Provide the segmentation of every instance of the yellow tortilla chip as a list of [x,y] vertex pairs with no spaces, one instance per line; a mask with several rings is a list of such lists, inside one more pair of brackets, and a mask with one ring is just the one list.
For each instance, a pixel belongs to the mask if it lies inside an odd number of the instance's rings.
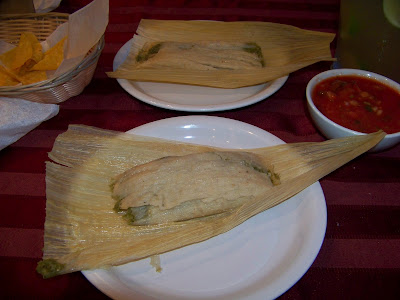
[[36,63],[40,61],[44,58],[44,54],[42,50],[42,46],[39,42],[35,44],[33,44],[33,52],[32,57],[31,59],[36,62]]
[[17,75],[15,75],[19,72],[15,70],[11,70],[5,67],[3,67],[2,71],[8,74],[8,75],[16,80],[18,80]]
[[0,54],[0,59],[4,65],[5,66],[10,69],[14,61],[16,54],[16,49],[17,47],[14,48],[6,52],[1,55]]
[[29,62],[33,62],[30,60],[22,66],[16,69],[12,70],[6,69],[6,71],[11,77],[25,85],[34,83],[48,79],[47,78],[47,76],[46,71],[38,71],[34,70],[34,71],[30,70],[31,66],[29,66]]
[[24,76],[25,74],[29,72],[32,66],[33,60],[29,59],[25,64],[18,68],[14,70],[12,70],[12,72],[17,78],[20,77]]
[[29,40],[30,43],[32,47],[32,55],[30,59],[34,61],[36,63],[43,59],[44,55],[42,48],[42,46],[35,35],[34,34],[30,32],[26,32],[25,35],[26,39]]
[[0,66],[0,86],[13,86],[19,84],[19,81],[13,76],[2,66]]
[[37,38],[34,34],[30,32],[27,32],[23,34],[25,35],[25,39],[31,44],[32,50],[32,54],[31,58],[26,61],[21,67],[27,70],[31,69],[32,67],[44,58],[44,54],[42,50],[42,46],[39,42]]
[[18,74],[18,78],[20,82],[24,85],[30,84],[45,80],[47,79],[47,76],[46,71],[29,71],[24,73]]
[[29,33],[22,33],[20,39],[18,46],[14,49],[16,49],[14,60],[11,65],[10,67],[11,69],[15,69],[22,66],[26,62],[30,59],[32,58],[33,50],[32,42]]
[[43,53],[42,47],[36,36],[30,32],[25,32],[21,34],[18,46],[0,55],[0,59],[3,64],[0,69],[0,86],[9,86],[21,83],[24,85],[30,84],[45,80],[47,79],[46,71],[57,69],[64,57],[64,45],[66,37],[59,42],[45,53]]
[[56,70],[64,59],[64,43],[67,37],[65,37],[61,40],[44,54],[44,58],[35,65],[33,66],[31,70]]
[[14,48],[0,55],[0,59],[3,63],[8,69],[16,69],[20,67],[31,60],[33,60],[33,64],[31,61],[29,65],[35,64],[42,59],[44,55],[42,51],[42,47],[38,40],[34,34],[30,32],[23,32],[20,37],[19,44]]

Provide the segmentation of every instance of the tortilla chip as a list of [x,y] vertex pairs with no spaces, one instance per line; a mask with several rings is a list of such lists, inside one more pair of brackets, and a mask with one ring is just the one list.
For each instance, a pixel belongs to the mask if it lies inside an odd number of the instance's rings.
[[41,71],[31,70],[31,66],[29,66],[29,62],[33,62],[30,59],[29,61],[19,68],[12,70],[7,70],[6,68],[6,72],[12,77],[19,82],[25,85],[34,83],[45,80],[47,79],[47,75],[46,71]]
[[0,59],[6,68],[11,68],[12,65],[15,59],[16,55],[16,49],[17,47],[14,48],[0,55]]
[[14,60],[11,65],[10,67],[11,69],[15,69],[22,66],[24,64],[30,59],[32,58],[33,53],[33,49],[31,33],[22,33],[20,39],[18,46],[14,49],[16,49]]
[[27,40],[28,38],[32,46],[32,55],[30,59],[34,61],[36,63],[43,59],[44,55],[43,51],[42,46],[35,35],[33,33],[29,32],[25,33]]
[[44,58],[39,62],[35,65],[33,66],[31,70],[56,70],[64,59],[64,43],[67,37],[65,37],[61,40],[44,54]]
[[42,47],[36,36],[30,32],[25,32],[21,34],[18,46],[0,55],[0,59],[3,64],[1,67],[0,80],[0,86],[7,86],[14,85],[21,83],[25,85],[34,83],[48,79],[46,71],[52,70],[56,70],[63,60],[64,54],[64,44],[66,37],[59,42],[45,53],[43,53]]
[[[20,67],[26,63],[30,60],[33,60],[35,64],[40,61],[43,57],[42,47],[38,40],[34,34],[30,32],[23,32],[20,37],[19,44],[14,48],[8,51],[1,55],[0,54],[0,59],[3,63],[8,69],[16,69]],[[32,63],[29,64],[33,65]]]
[[32,70],[27,72],[19,74],[18,75],[18,80],[24,85],[30,84],[45,80],[47,79],[47,76],[46,71],[32,71]]
[[19,84],[19,82],[15,77],[10,74],[9,73],[4,67],[0,66],[0,86],[13,86]]

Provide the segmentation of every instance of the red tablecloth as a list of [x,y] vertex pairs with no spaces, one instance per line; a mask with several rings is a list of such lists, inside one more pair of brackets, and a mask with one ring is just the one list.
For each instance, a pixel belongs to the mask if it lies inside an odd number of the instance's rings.
[[[93,80],[81,95],[72,98],[61,104],[59,115],[45,122],[15,143],[0,152],[0,298],[70,299],[77,298],[98,299],[107,298],[78,272],[45,280],[35,272],[35,268],[42,255],[43,227],[45,216],[45,161],[57,135],[65,131],[69,124],[84,124],[112,130],[125,131],[143,124],[160,119],[191,114],[161,109],[145,104],[126,93],[115,80],[108,78],[104,72],[111,70],[113,58],[121,46],[131,38],[141,18],[168,19],[207,19],[228,21],[249,20],[277,22],[294,25],[302,28],[336,33],[338,24],[339,0],[204,0],[200,1],[182,0],[169,1],[153,0],[112,0],[110,4],[110,21],[105,35],[106,43]],[[301,279],[280,298],[285,299],[400,299],[400,188],[399,181],[400,159],[400,145],[387,151],[375,154],[365,154],[320,180],[326,198],[328,217],[326,236],[320,252],[312,266]],[[279,91],[266,100],[244,108],[207,114],[239,120],[254,125],[270,132],[287,142],[320,141],[325,140],[312,124],[305,105],[305,90],[307,82],[316,74],[329,68],[331,64],[322,62],[290,74],[288,81]],[[73,12],[90,2],[82,0],[64,0],[57,11]]]

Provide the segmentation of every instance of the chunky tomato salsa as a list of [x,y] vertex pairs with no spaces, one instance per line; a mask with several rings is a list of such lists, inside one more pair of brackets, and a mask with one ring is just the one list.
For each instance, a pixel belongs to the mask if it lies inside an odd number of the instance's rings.
[[399,132],[400,130],[400,94],[396,90],[373,79],[357,76],[344,76],[344,75],[324,80],[317,84],[312,93],[312,98],[314,103],[320,112],[336,123],[344,127],[357,131],[365,133],[369,133],[381,130],[389,134]]

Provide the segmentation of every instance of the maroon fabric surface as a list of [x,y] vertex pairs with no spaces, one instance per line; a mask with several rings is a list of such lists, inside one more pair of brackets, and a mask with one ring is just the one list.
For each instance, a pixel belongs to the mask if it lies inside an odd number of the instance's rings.
[[[338,24],[339,0],[229,0],[172,1],[150,0],[110,0],[110,22],[106,32],[106,44],[98,64],[93,80],[82,94],[68,100],[60,105],[60,112],[56,117],[43,123],[18,141],[0,152],[0,298],[75,299],[108,299],[78,272],[46,280],[42,279],[34,270],[41,257],[43,244],[43,226],[45,218],[45,161],[57,135],[65,131],[69,124],[84,124],[114,130],[125,131],[143,124],[165,118],[193,114],[162,109],[145,104],[126,93],[115,80],[107,78],[105,72],[111,70],[113,58],[121,46],[131,38],[141,18],[168,19],[205,19],[228,21],[248,20],[278,22],[297,26],[302,28],[336,33]],[[400,188],[399,181],[400,159],[400,145],[387,151],[373,154],[365,154],[325,177],[320,181],[326,198],[328,217],[326,236],[320,252],[312,266],[296,284],[279,298],[282,299],[400,299]],[[330,63],[321,62],[292,73],[284,86],[268,99],[244,108],[207,114],[246,122],[268,131],[287,142],[320,141],[325,140],[312,123],[305,106],[305,89],[308,81],[316,74],[330,68]],[[64,0],[57,11],[73,12],[90,2],[86,0]]]

